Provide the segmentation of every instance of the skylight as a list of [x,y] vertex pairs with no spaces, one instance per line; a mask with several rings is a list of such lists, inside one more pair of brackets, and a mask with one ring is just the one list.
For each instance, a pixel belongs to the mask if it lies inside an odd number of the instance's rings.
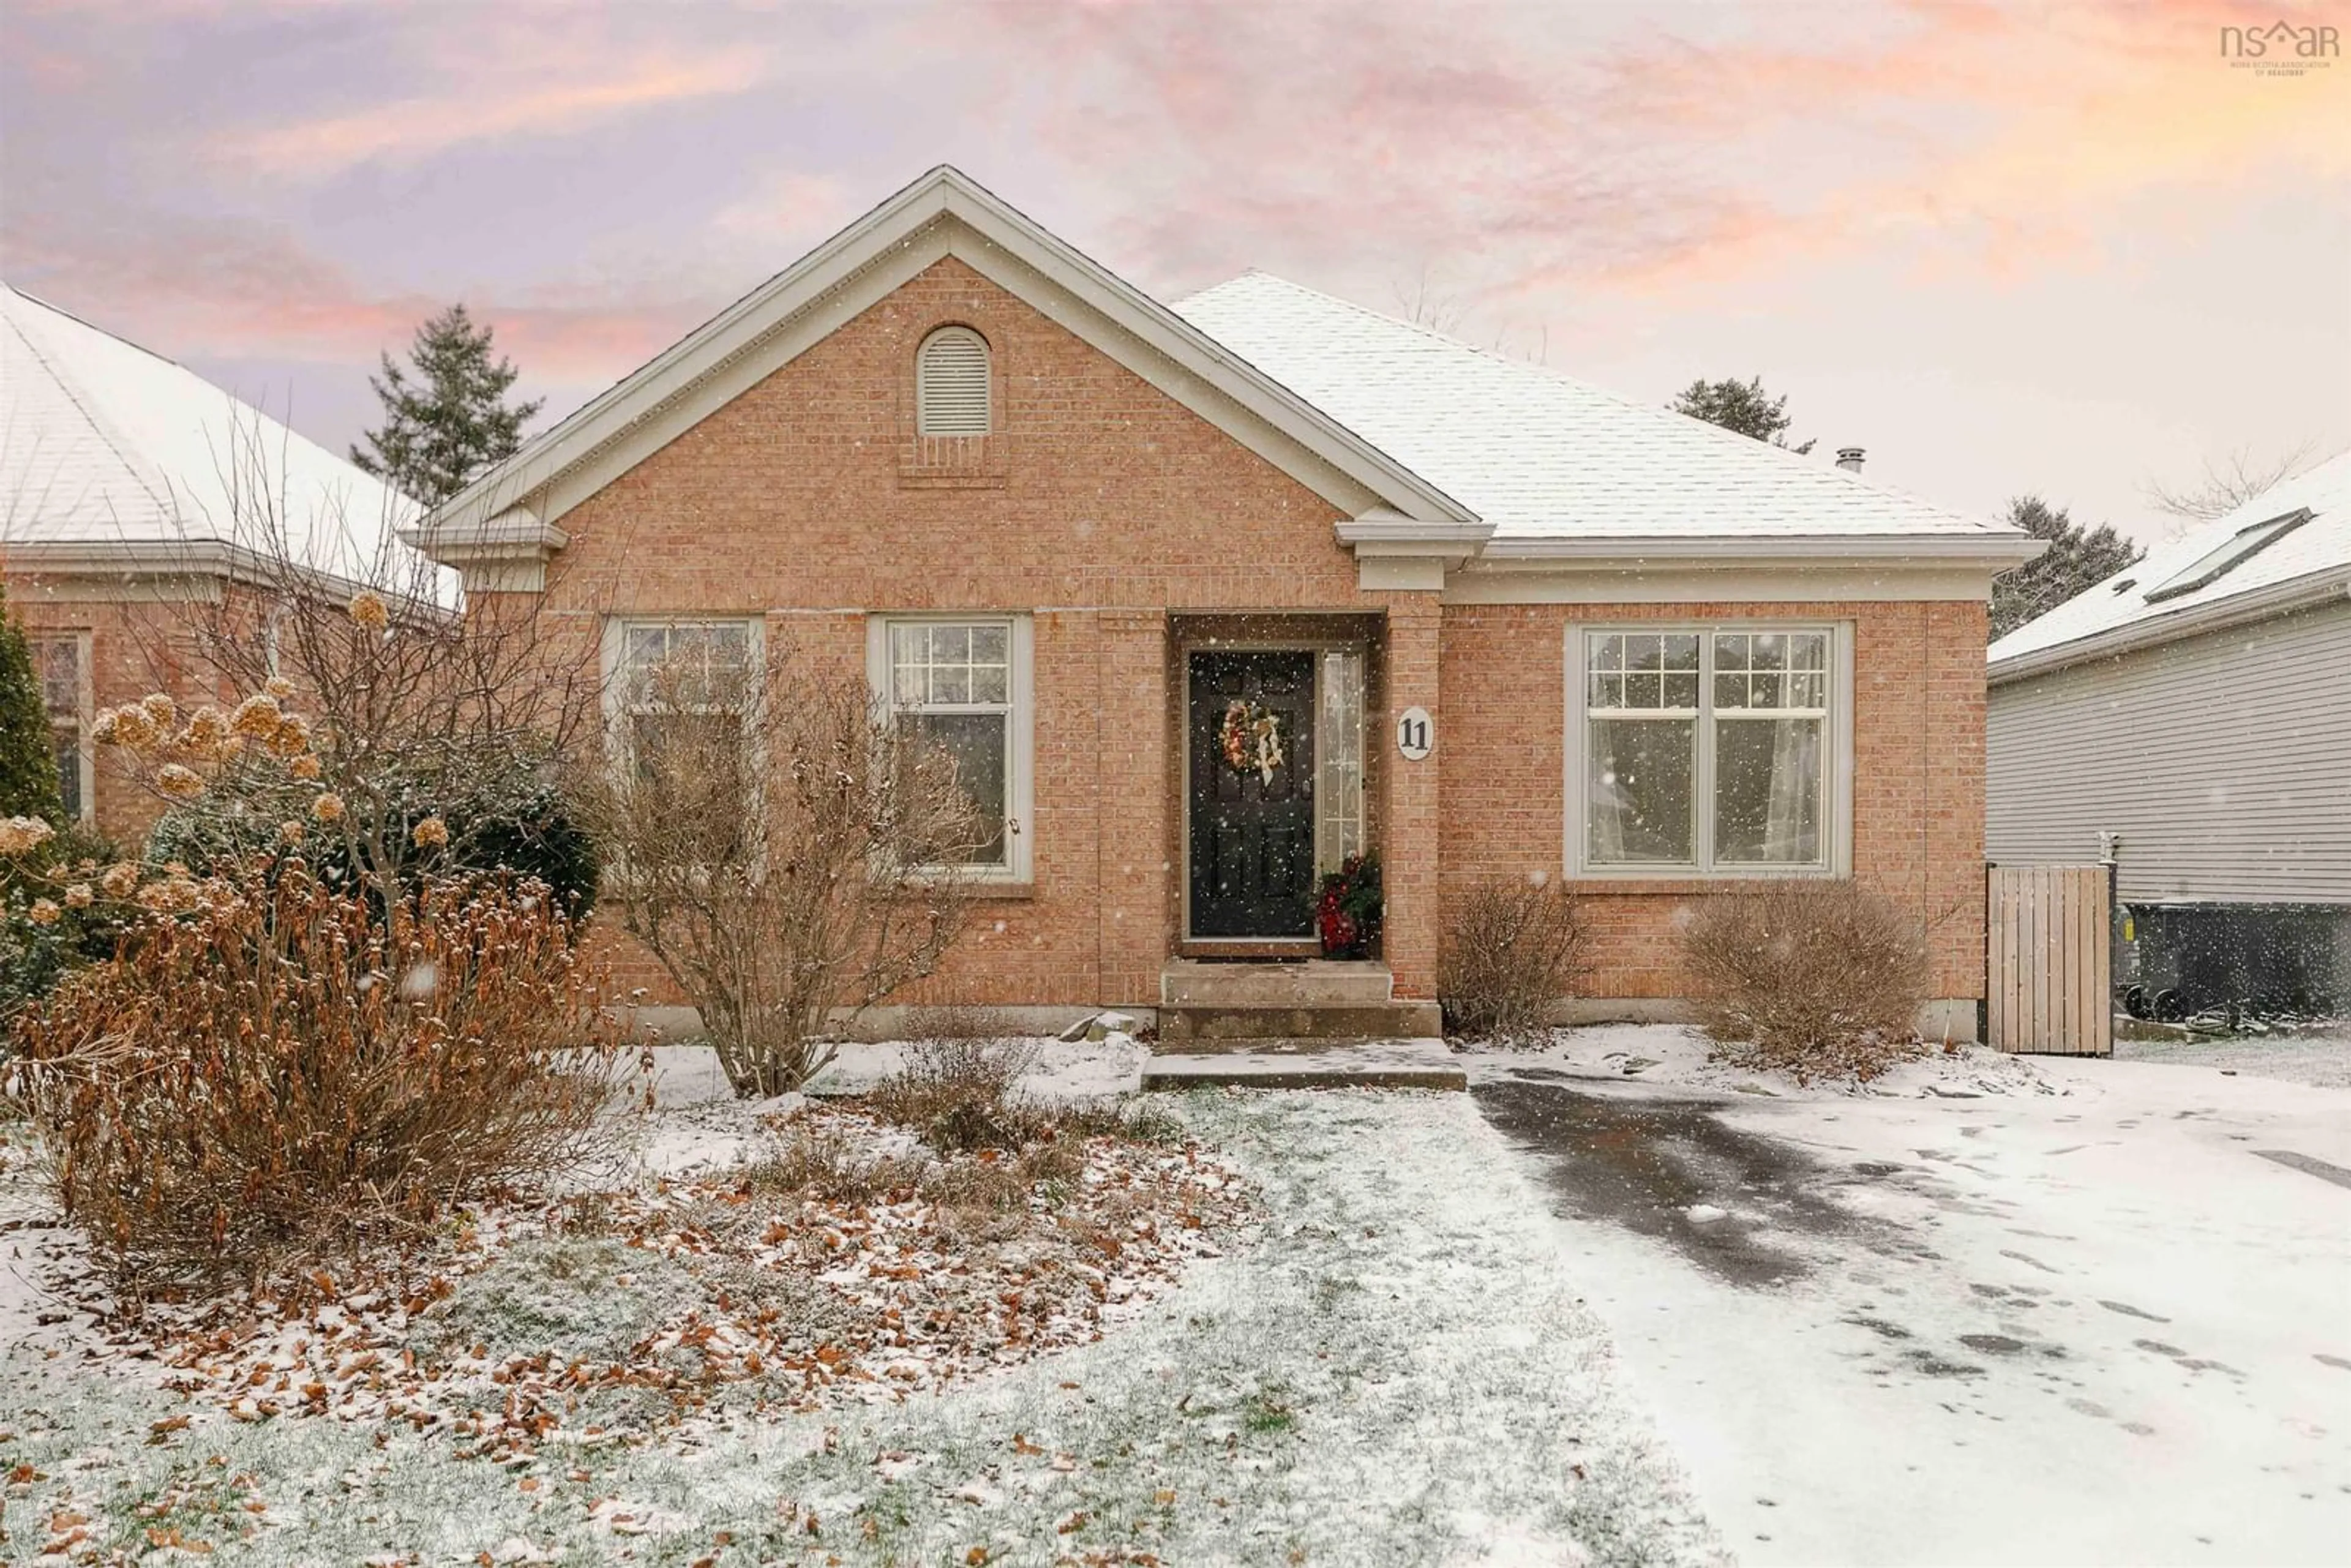
[[2313,517],[2311,509],[2304,508],[2246,527],[2145,594],[2146,601],[2152,602],[2189,593],[2210,583]]

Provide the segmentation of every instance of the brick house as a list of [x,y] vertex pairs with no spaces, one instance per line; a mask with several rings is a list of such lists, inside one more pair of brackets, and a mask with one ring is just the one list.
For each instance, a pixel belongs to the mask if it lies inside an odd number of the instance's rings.
[[192,622],[223,613],[266,632],[273,604],[293,587],[346,600],[358,583],[424,580],[430,574],[395,537],[413,507],[380,482],[188,370],[26,293],[0,283],[0,552],[11,612],[24,627],[47,697],[66,804],[72,818],[130,844],[152,823],[161,805],[94,753],[89,732],[96,712],[162,689],[185,705],[235,699],[200,651]]
[[[975,871],[980,918],[919,999],[1048,1009],[1263,1005],[1301,997],[1360,1005],[1364,1027],[1426,1030],[1449,904],[1479,878],[1567,878],[1599,932],[1583,1013],[1668,1017],[1684,990],[1669,938],[1678,911],[1751,876],[1848,876],[1891,894],[1933,925],[1933,1030],[1971,1035],[1982,981],[1983,653],[1990,578],[2033,553],[2022,533],[1948,513],[1844,472],[1253,273],[1169,306],[1145,297],[950,168],[918,180],[528,444],[409,536],[465,576],[471,602],[522,594],[598,657],[616,695],[637,661],[678,655],[749,663],[780,642],[865,668],[879,696],[952,745],[998,833]],[[1324,970],[1271,962],[1312,955],[1316,874],[1359,850],[1379,856],[1388,894],[1382,948],[1373,964]],[[1230,715],[1253,737],[1269,718],[1280,758],[1223,752]]]

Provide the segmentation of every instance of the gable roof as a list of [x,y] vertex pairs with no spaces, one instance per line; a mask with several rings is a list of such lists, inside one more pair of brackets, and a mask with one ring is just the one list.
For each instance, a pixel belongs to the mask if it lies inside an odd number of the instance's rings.
[[1486,557],[1572,553],[1562,547],[1651,541],[1934,540],[1956,554],[2015,552],[2024,536],[2009,526],[1962,516],[1829,465],[1680,414],[1594,388],[1541,366],[1507,358],[1261,272],[1249,272],[1175,303],[1178,313],[1372,443],[1471,506],[1495,529]]
[[804,322],[828,331],[861,308],[854,285],[878,272],[893,284],[943,253],[956,256],[1230,432],[1345,510],[1384,509],[1440,524],[1474,524],[1474,514],[1426,478],[1366,442],[1154,300],[1045,230],[956,169],[942,164],[925,174],[524,446],[423,521],[411,537],[429,550],[510,544],[534,534],[548,548],[563,542],[556,520],[612,475],[583,487],[565,482],[599,465],[622,471],[666,437],[670,424],[707,411],[696,399],[713,388],[730,397],[746,368],[763,375],[807,345],[791,335]]
[[[2226,515],[2151,549],[2146,557],[1991,644],[1989,676],[1996,683],[2274,613],[2351,591],[2351,449],[2257,494]],[[2207,559],[2250,529],[2306,513],[2306,518],[2275,532],[2270,541],[2198,583],[2213,564]]]
[[421,563],[393,534],[417,509],[396,491],[183,367],[5,284],[0,284],[0,549],[19,565],[110,569],[140,561],[156,570],[259,569],[276,554],[278,528],[290,563],[345,582],[381,580],[388,565],[402,583]]

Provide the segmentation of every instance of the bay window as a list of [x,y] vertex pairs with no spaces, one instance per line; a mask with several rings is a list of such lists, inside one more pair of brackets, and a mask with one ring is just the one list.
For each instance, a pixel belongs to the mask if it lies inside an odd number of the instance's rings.
[[1840,869],[1849,788],[1841,762],[1850,751],[1849,641],[1837,626],[1670,626],[1573,630],[1570,632],[1569,864],[1582,873],[1670,874],[1826,872]]

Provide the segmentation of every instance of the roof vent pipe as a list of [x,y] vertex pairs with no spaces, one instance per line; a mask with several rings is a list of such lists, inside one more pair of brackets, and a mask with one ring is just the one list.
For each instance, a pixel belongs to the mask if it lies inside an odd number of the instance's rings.
[[1837,448],[1836,456],[1836,466],[1844,471],[1857,473],[1862,471],[1866,449],[1856,446]]

